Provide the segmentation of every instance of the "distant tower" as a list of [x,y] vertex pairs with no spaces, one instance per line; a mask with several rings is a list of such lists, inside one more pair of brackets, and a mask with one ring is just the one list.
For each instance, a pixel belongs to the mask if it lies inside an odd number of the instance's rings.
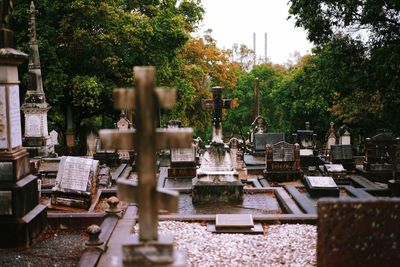
[[256,34],[254,31],[253,36],[253,46],[254,56],[253,63],[254,61],[253,66],[253,67],[256,66]]
[[267,34],[265,31],[265,52],[264,50],[265,54],[265,59],[264,60],[266,64],[268,62],[267,51]]
[[29,152],[31,157],[38,156],[47,156],[54,152],[54,147],[51,143],[51,140],[48,132],[47,113],[51,107],[46,101],[42,81],[40,63],[39,53],[36,30],[36,21],[35,16],[37,12],[33,2],[31,2],[29,13],[30,17],[30,40],[29,67],[29,80],[28,89],[25,98],[24,103],[21,107],[25,118],[25,128],[23,142],[23,146],[26,147]]

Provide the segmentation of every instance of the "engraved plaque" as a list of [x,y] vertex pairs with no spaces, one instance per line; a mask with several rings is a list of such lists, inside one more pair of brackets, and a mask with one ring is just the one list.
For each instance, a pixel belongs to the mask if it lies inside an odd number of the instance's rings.
[[350,160],[353,158],[352,155],[352,150],[351,145],[333,145],[331,146],[332,160]]
[[21,127],[20,106],[19,93],[19,89],[18,85],[13,85],[9,87],[9,102],[10,106],[9,107],[10,125],[11,143],[11,147],[14,148],[22,145],[22,134]]
[[326,171],[329,172],[333,173],[336,172],[344,172],[346,171],[343,166],[342,164],[325,164]]
[[39,137],[41,136],[41,132],[40,128],[41,125],[40,120],[40,116],[36,114],[26,114],[26,125],[25,127],[26,131],[25,136],[32,137]]
[[274,145],[273,146],[273,161],[284,162],[290,161],[294,161],[294,145],[289,144],[285,142],[281,142]]
[[195,149],[192,145],[192,148],[173,149],[171,149],[171,161],[174,162],[194,162],[195,160]]
[[[65,190],[80,191],[85,192],[91,190],[88,188],[90,175],[92,170],[97,168],[98,162],[94,160],[85,158],[71,157],[62,157],[59,167],[59,170],[57,174],[56,183],[55,189]],[[93,169],[93,165],[95,166]]]
[[217,214],[216,217],[216,227],[217,229],[226,228],[251,228],[254,226],[254,222],[251,214]]
[[0,115],[1,119],[0,123],[0,149],[4,149],[8,148],[7,129],[6,107],[6,99],[5,88],[4,86],[0,86]]
[[12,215],[12,192],[10,191],[0,191],[0,215]]
[[304,178],[308,180],[310,185],[314,188],[337,188],[337,186],[335,182],[332,177],[326,176],[307,176]]
[[218,155],[213,155],[213,154],[206,151],[201,159],[201,171],[209,172],[212,171],[232,171],[233,168],[231,158],[229,153],[225,153],[223,157],[219,157]]
[[0,181],[9,181],[13,180],[13,163],[11,162],[0,162]]

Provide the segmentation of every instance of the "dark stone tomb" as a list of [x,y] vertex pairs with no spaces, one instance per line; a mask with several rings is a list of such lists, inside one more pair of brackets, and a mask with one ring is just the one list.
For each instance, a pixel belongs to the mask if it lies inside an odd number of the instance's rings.
[[302,173],[300,167],[300,149],[298,144],[293,145],[283,141],[272,145],[266,145],[266,168],[264,171],[264,178],[269,181],[276,182],[292,181],[294,180],[301,179]]
[[311,166],[316,167],[323,164],[321,158],[317,155],[316,146],[316,135],[313,130],[310,129],[310,123],[306,121],[305,125],[305,129],[301,130],[297,130],[297,132],[293,135],[294,143],[298,143],[300,146],[301,168],[307,168]]

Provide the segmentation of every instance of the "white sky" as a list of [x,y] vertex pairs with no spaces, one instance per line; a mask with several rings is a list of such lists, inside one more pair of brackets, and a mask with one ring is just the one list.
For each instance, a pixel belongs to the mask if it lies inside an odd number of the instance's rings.
[[202,26],[197,33],[200,37],[206,29],[212,29],[212,36],[217,42],[217,46],[221,48],[232,48],[233,43],[244,44],[253,50],[253,32],[256,32],[256,51],[258,56],[265,57],[264,40],[264,34],[266,31],[268,36],[267,51],[269,60],[275,63],[286,63],[297,50],[302,55],[309,53],[313,45],[306,40],[306,32],[301,28],[295,28],[293,19],[287,21],[288,13],[288,0],[202,0],[202,4],[205,9],[205,14]]

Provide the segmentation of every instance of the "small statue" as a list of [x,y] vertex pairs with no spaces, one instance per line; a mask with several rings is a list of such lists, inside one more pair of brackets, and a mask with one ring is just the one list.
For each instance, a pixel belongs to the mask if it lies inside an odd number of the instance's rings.
[[267,131],[268,125],[263,117],[259,116],[254,120],[253,124],[252,122],[253,133],[266,133]]
[[11,0],[6,1],[4,0],[0,0],[0,5],[1,11],[0,9],[1,17],[1,26],[4,27],[8,27],[9,25],[10,16],[13,9],[13,4]]

